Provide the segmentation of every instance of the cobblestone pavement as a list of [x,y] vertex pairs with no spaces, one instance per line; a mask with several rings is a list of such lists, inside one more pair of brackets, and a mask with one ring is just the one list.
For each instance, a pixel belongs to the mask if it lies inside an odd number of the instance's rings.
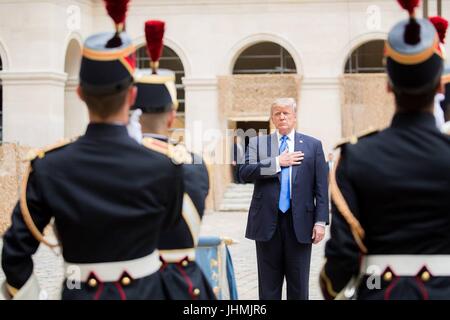
[[[254,300],[258,299],[258,285],[256,255],[256,251],[254,241],[245,238],[245,231],[247,220],[247,212],[222,212],[205,215],[201,231],[201,235],[218,235],[232,238],[240,243],[230,246],[230,251],[232,256],[238,290],[239,299],[244,300]],[[311,261],[310,280],[310,300],[319,300],[323,299],[318,285],[318,276],[323,263],[324,240],[318,245],[313,245]],[[283,296],[285,296],[285,286]]]
[[[231,238],[239,242],[230,247],[237,283],[239,299],[252,300],[258,299],[257,269],[256,264],[256,252],[254,242],[244,238],[247,217],[247,213],[243,212],[221,212],[209,214],[205,216],[201,230],[201,235],[216,235]],[[61,256],[58,256],[45,246],[41,246],[33,259],[35,264],[35,270],[41,284],[42,288],[46,290],[49,298],[54,299],[58,297],[60,285],[62,281],[62,268],[63,262]],[[318,275],[323,262],[323,253],[324,241],[321,244],[313,246],[310,277],[310,299],[322,299],[318,286]],[[5,278],[2,271],[0,269],[0,282]],[[2,243],[0,238],[0,248]]]

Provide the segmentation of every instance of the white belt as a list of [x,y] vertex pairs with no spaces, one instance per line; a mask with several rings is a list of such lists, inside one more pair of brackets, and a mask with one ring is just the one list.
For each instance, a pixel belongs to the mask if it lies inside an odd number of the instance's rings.
[[186,256],[189,261],[195,261],[195,248],[189,248],[185,249],[163,250],[159,251],[163,261],[170,263],[177,263],[181,261],[186,258]]
[[156,272],[160,269],[161,265],[158,250],[154,250],[150,255],[137,259],[125,261],[111,262],[97,263],[75,264],[65,262],[64,265],[67,279],[77,281],[86,282],[92,272],[99,281],[106,282],[114,282],[120,280],[124,272],[128,273],[133,279],[143,278]]
[[401,276],[417,276],[423,267],[434,276],[450,276],[450,255],[368,255],[363,258],[360,270],[362,274],[380,275],[389,267],[394,274]]

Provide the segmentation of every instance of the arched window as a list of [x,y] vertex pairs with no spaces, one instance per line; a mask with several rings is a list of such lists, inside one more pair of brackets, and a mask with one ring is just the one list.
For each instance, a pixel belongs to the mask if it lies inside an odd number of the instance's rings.
[[251,46],[242,52],[236,61],[233,70],[233,74],[282,74],[297,73],[295,62],[287,50],[278,44],[271,42],[262,42]]
[[[164,46],[162,55],[159,62],[159,67],[163,69],[167,69],[171,70],[175,73],[176,77],[177,98],[179,103],[178,110],[179,113],[184,113],[185,109],[185,92],[182,80],[185,74],[184,68],[181,60],[177,54],[173,50],[166,46]],[[146,68],[150,68],[150,59],[148,55],[147,48],[146,46],[143,46],[138,49],[136,54],[137,62],[137,68],[140,69]]]
[[345,69],[345,73],[385,73],[385,68],[383,62],[384,40],[374,40],[363,44],[354,50],[349,57],[346,63]]
[[[0,80],[0,144],[2,144],[3,138],[3,99],[2,86],[1,77]],[[3,69],[1,56],[0,58],[0,71],[4,70]]]

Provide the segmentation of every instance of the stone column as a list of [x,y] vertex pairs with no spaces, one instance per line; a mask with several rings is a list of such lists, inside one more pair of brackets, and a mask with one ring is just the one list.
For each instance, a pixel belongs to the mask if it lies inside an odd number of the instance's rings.
[[78,97],[77,90],[78,85],[79,81],[78,78],[68,78],[65,89],[64,106],[64,138],[71,138],[82,135],[85,131],[89,120],[87,107],[83,101]]
[[63,73],[49,71],[33,72],[24,72],[4,71],[0,73],[3,87],[3,122],[4,142],[16,143],[23,145],[34,147],[40,147],[51,144],[64,137],[64,88],[67,76]]
[[219,208],[225,189],[231,178],[229,172],[229,165],[224,164],[220,161],[223,157],[223,140],[225,133],[225,129],[226,120],[224,114],[221,120],[218,105],[218,86],[216,78],[195,78],[191,77],[182,79],[185,86],[186,105],[185,108],[185,129],[186,143],[189,149],[204,156],[208,169],[210,181],[210,190],[206,205],[207,212]]
[[219,121],[217,83],[217,78],[184,78],[183,83],[185,86],[185,99],[186,103],[185,108],[185,125],[187,144],[192,151],[201,152],[204,145],[211,137],[212,131],[222,130],[222,126]]

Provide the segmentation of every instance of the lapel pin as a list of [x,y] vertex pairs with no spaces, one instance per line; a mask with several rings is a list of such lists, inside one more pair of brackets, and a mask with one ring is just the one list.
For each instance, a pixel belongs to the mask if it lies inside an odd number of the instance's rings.
[[303,140],[298,141],[301,143],[303,143]]

